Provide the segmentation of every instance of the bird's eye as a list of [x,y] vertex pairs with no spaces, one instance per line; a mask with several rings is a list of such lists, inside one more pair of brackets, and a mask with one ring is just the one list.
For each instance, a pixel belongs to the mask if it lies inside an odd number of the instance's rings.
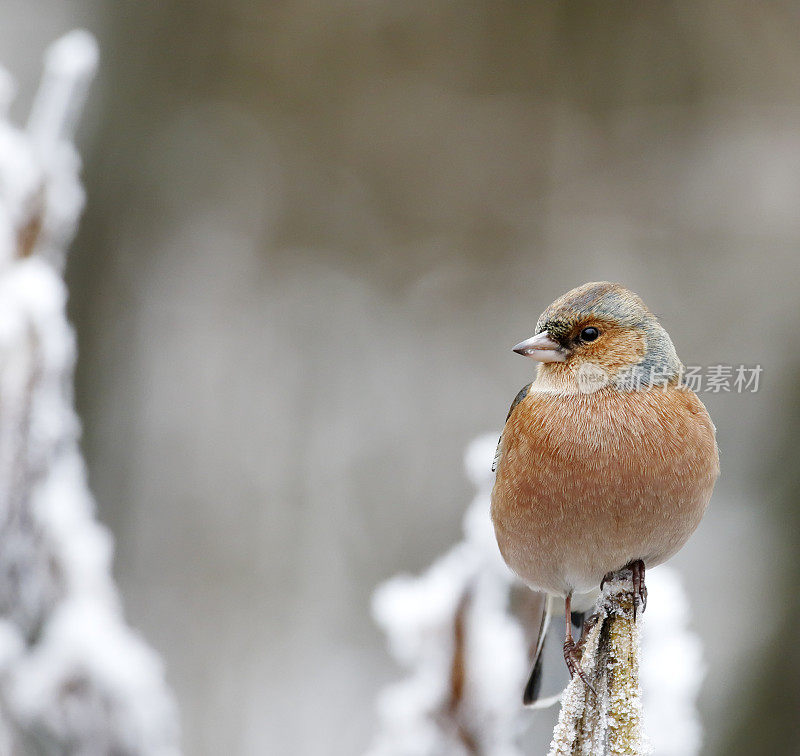
[[587,327],[582,330],[580,334],[580,339],[585,342],[592,342],[598,338],[600,334],[600,332],[597,328],[593,327]]

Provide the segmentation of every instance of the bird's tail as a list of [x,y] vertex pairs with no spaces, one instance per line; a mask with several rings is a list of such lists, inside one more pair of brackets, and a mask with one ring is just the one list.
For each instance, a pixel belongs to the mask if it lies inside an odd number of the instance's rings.
[[[554,597],[548,596],[544,605],[541,617],[538,636],[536,642],[531,647],[531,661],[532,665],[531,672],[523,693],[523,705],[532,708],[545,708],[553,705],[561,699],[561,693],[544,698],[540,697],[542,678],[543,647],[554,610]],[[582,628],[586,613],[582,611],[572,612],[571,622],[579,633]]]
[[543,604],[538,633],[535,642],[531,646],[531,655],[532,669],[523,693],[523,706],[535,706],[539,699],[542,680],[542,651],[553,612],[551,596],[547,596]]

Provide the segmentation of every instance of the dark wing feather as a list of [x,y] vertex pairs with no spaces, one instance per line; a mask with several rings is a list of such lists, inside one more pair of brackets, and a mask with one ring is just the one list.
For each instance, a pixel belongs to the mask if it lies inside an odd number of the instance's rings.
[[[530,383],[522,388],[516,396],[512,403],[506,418],[506,423],[517,406],[527,395],[532,384]],[[497,447],[491,470],[495,473],[500,457],[500,449],[502,438],[502,434],[501,434]]]

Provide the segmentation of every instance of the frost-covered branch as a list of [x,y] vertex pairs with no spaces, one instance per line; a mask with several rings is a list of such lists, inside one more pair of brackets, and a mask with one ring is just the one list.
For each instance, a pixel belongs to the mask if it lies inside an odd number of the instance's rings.
[[620,573],[606,583],[595,609],[596,621],[587,634],[581,665],[593,688],[588,687],[579,675],[575,675],[564,693],[561,710],[551,745],[550,756],[600,756],[622,754],[634,756],[650,753],[650,748],[643,736],[641,690],[639,675],[639,629],[634,619],[633,586],[628,574]]
[[[650,597],[647,612],[633,623],[632,582],[629,571],[621,573],[605,585],[595,610],[598,619],[587,635],[581,664],[595,688],[595,694],[577,677],[570,682],[562,698],[562,707],[551,745],[550,756],[624,754],[636,755],[654,753],[658,756],[692,756],[700,752],[702,730],[695,702],[705,673],[699,638],[688,629],[688,601],[677,574],[667,565],[648,572],[648,592]],[[639,641],[641,624],[641,654]]]
[[[55,43],[47,53],[45,72],[26,130],[15,128],[0,114],[0,752],[95,754],[153,754],[165,756],[177,753],[177,720],[173,700],[165,685],[160,660],[124,623],[117,593],[110,577],[111,538],[96,521],[78,444],[79,426],[72,404],[75,339],[65,316],[66,291],[60,271],[84,201],[78,177],[80,161],[70,139],[97,61],[96,42],[87,32],[75,31]],[[10,76],[0,75],[0,101],[11,97]]]

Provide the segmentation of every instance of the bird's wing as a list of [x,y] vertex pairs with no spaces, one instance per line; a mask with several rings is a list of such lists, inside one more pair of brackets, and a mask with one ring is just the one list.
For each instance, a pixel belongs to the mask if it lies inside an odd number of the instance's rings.
[[[530,383],[522,388],[517,395],[511,405],[506,419],[506,423],[517,406],[527,395],[532,384]],[[491,470],[495,473],[501,454],[502,433],[499,439]]]

